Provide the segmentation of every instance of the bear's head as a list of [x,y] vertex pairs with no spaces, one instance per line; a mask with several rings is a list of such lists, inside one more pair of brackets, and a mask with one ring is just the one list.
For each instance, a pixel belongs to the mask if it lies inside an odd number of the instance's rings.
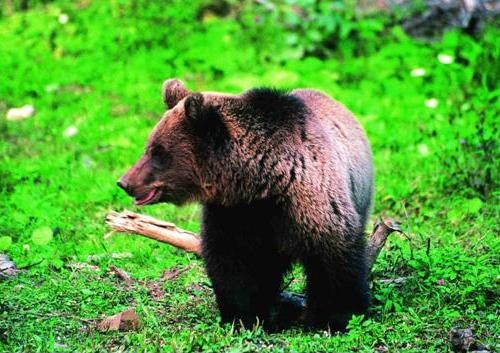
[[144,153],[134,166],[118,180],[118,185],[134,198],[137,205],[153,204],[159,202],[168,202],[179,204],[194,201],[228,204],[261,198],[268,195],[272,185],[288,184],[289,164],[294,160],[289,156],[283,159],[279,152],[284,145],[293,146],[292,131],[295,124],[291,124],[289,118],[301,110],[304,106],[291,96],[278,91],[263,89],[252,90],[239,95],[212,93],[195,93],[188,90],[180,80],[170,79],[163,84],[162,95],[168,110],[151,133]]

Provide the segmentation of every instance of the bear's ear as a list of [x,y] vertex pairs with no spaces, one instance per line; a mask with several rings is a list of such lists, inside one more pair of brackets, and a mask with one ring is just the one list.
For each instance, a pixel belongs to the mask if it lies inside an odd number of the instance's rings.
[[190,123],[190,125],[197,136],[201,137],[204,142],[210,143],[215,147],[222,147],[229,139],[229,132],[217,108],[204,100],[204,96],[199,93],[194,93],[187,97],[184,103],[184,108],[186,117]]
[[173,108],[178,102],[190,94],[189,89],[188,91],[183,82],[177,79],[168,79],[163,83],[162,88],[162,97],[164,102],[169,109]]
[[184,102],[184,107],[186,116],[193,121],[200,120],[202,119],[203,112],[204,98],[201,93],[191,94]]

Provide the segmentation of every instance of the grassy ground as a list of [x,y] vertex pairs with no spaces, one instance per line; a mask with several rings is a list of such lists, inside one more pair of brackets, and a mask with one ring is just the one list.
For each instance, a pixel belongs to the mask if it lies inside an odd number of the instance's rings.
[[[195,1],[191,6],[177,0],[166,6],[118,1],[61,1],[0,17],[0,252],[7,252],[19,266],[37,264],[16,278],[0,282],[0,352],[221,351],[303,352],[334,351],[370,352],[385,347],[392,352],[450,351],[448,332],[454,327],[472,327],[479,341],[499,351],[499,280],[498,171],[499,61],[498,28],[488,27],[482,37],[475,39],[453,31],[439,41],[424,44],[408,38],[396,27],[382,30],[379,22],[362,21],[355,33],[318,59],[296,44],[294,33],[273,24],[272,18],[254,18],[248,9],[239,17],[220,18],[207,11],[201,17]],[[377,174],[373,221],[382,213],[402,219],[405,235],[393,235],[373,270],[373,303],[370,319],[353,318],[348,335],[332,335],[327,332],[304,333],[298,329],[270,335],[259,329],[236,332],[230,326],[220,327],[212,290],[199,259],[153,241],[120,234],[103,240],[108,230],[102,220],[109,209],[135,208],[114,182],[139,157],[149,132],[163,112],[159,89],[164,78],[181,77],[192,89],[237,92],[255,85],[320,88],[343,102],[359,117],[372,142]],[[143,323],[137,331],[101,333],[94,329],[95,320],[134,307]],[[171,205],[157,205],[138,210],[198,231],[198,206],[178,208]],[[30,103],[38,109],[35,116],[22,122],[3,119],[8,108]],[[125,270],[136,280],[131,288],[109,273],[110,264]],[[188,269],[172,280],[158,283],[163,270]],[[293,272],[291,290],[302,291],[303,278],[299,267]],[[156,283],[165,294],[156,300],[149,289]],[[406,276],[406,282],[398,284],[379,281]],[[88,263],[96,267],[76,268],[73,263]]]

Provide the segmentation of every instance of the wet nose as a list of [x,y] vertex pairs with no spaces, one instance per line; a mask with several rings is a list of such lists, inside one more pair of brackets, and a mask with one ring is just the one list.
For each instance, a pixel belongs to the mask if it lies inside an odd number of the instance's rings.
[[122,189],[128,193],[128,186],[127,182],[121,179],[120,178],[117,182],[117,185]]

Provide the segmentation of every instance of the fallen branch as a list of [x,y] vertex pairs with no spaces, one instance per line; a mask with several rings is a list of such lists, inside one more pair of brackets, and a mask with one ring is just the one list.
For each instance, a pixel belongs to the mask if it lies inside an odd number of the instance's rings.
[[178,248],[201,256],[201,245],[200,238],[194,233],[178,228],[172,223],[166,222],[147,216],[126,210],[119,213],[112,210],[106,217],[105,222],[115,230],[119,232],[127,232],[143,236],[165,243],[172,245]]
[[[121,212],[111,211],[106,217],[105,222],[116,231],[121,232],[126,232],[143,236],[165,243],[172,245],[178,248],[195,254],[201,257],[201,241],[199,236],[194,233],[176,227],[175,224],[163,221],[144,215],[135,213],[128,210]],[[388,237],[393,232],[401,232],[399,223],[390,219],[384,219],[375,225],[373,232],[368,241],[368,249],[367,254],[369,267],[372,267]]]

